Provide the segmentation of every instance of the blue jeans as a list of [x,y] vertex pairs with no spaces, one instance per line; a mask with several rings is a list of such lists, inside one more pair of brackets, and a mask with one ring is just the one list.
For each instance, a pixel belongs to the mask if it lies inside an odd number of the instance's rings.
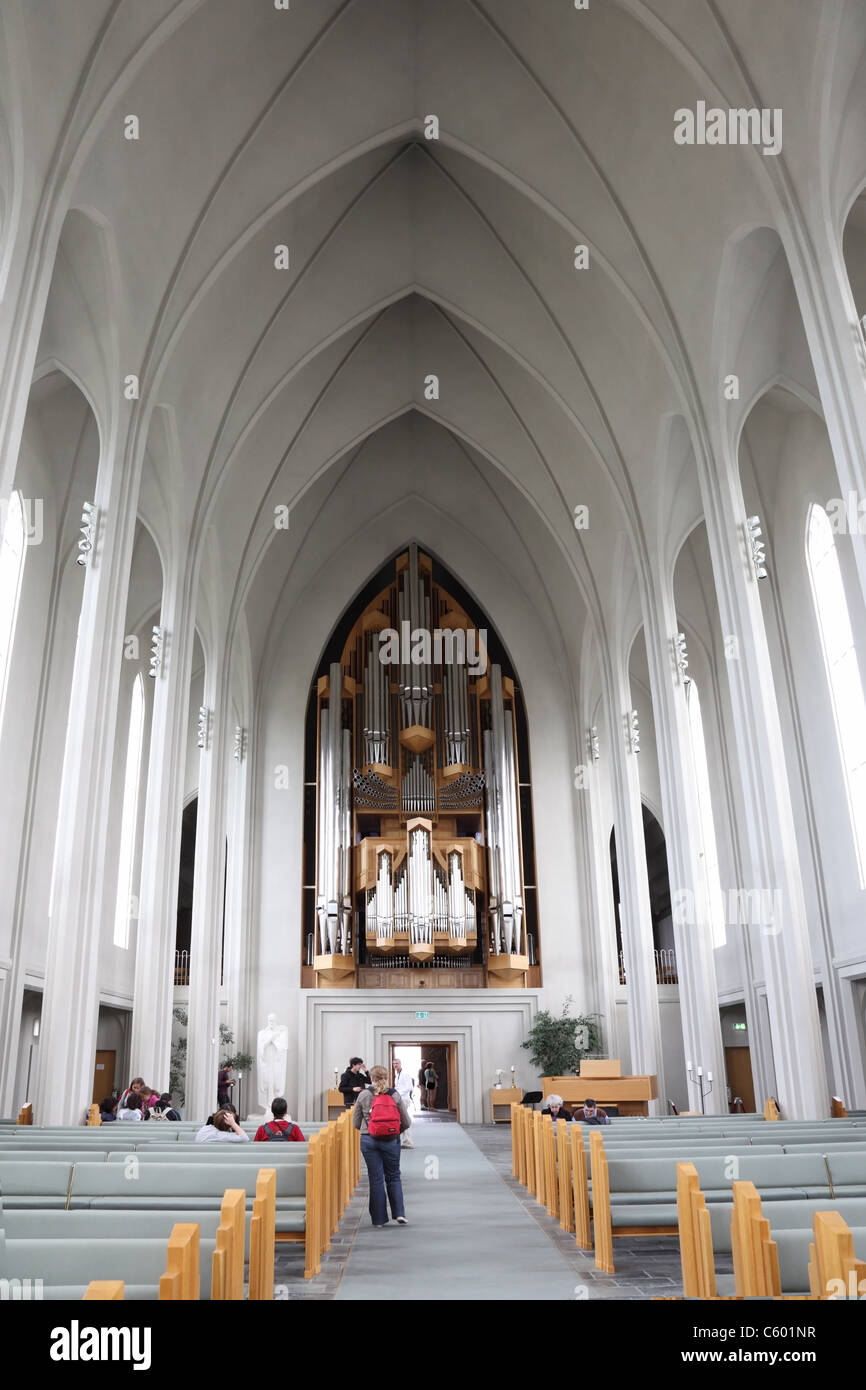
[[405,1214],[400,1169],[400,1136],[387,1139],[379,1139],[363,1133],[361,1137],[361,1151],[367,1167],[369,1186],[369,1207],[372,1224],[376,1226],[385,1225],[388,1219],[385,1189],[393,1220]]

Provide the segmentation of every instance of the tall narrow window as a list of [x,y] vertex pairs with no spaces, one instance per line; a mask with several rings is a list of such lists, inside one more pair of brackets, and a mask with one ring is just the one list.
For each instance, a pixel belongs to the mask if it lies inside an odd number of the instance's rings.
[[718,948],[726,944],[726,924],[725,905],[721,885],[716,836],[713,816],[706,747],[698,689],[694,679],[690,679],[686,690],[691,748],[703,854],[702,862],[704,871],[713,947]]
[[14,636],[19,603],[26,546],[26,530],[24,512],[21,494],[14,490],[10,497],[5,519],[0,536],[0,726],[1,728],[8,680],[9,662]]
[[822,506],[813,505],[809,512],[807,530],[807,560],[835,722],[848,799],[849,812],[857,855],[861,888],[866,886],[866,705],[834,535],[828,515]]
[[130,919],[135,915],[132,890],[135,861],[140,777],[144,721],[144,686],[140,673],[134,683],[132,692],[125,772],[114,933],[114,944],[123,948],[128,948]]

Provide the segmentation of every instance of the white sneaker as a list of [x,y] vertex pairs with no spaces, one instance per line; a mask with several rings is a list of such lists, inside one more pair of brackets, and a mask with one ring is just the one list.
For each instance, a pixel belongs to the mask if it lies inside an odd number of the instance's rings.
[[400,1216],[395,1219],[398,1224],[408,1224],[408,1219],[404,1216]]

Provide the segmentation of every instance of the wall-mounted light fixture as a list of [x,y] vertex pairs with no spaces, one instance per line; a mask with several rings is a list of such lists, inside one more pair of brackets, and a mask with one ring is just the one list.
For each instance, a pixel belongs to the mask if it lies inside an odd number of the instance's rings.
[[150,678],[155,679],[161,674],[162,669],[164,646],[165,630],[155,624],[152,628],[152,635],[149,674]]
[[757,578],[762,579],[767,577],[765,546],[759,517],[755,515],[747,518],[747,524],[753,562]]
[[244,760],[246,752],[247,736],[246,730],[240,726],[236,726],[234,734],[233,755],[236,761],[240,763]]
[[587,747],[589,755],[592,761],[597,762],[600,756],[600,751],[598,731],[597,726],[592,726],[587,733]]
[[640,753],[640,736],[638,710],[632,709],[629,716],[629,741],[630,751],[634,754]]
[[210,728],[210,710],[205,706],[201,706],[198,715],[198,736],[197,741],[199,749],[206,749],[208,745]]
[[675,643],[676,661],[682,683],[684,686],[688,684],[691,678],[688,674],[688,669],[689,663],[687,650],[686,635],[682,632],[677,632],[675,639]]
[[84,502],[81,515],[80,538],[78,545],[79,553],[75,562],[80,566],[86,566],[95,543],[98,512],[94,503]]

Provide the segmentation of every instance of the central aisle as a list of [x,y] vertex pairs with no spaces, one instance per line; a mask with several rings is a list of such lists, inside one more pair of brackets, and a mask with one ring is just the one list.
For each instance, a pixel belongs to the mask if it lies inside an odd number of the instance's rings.
[[[557,1249],[504,1183],[459,1124],[417,1124],[412,1128],[415,1150],[403,1150],[401,1166],[408,1226],[391,1223],[382,1230],[372,1229],[366,1208],[335,1297],[339,1300],[544,1300],[567,1301],[574,1299],[575,1275]],[[367,1193],[366,1170],[363,1165],[359,1192]]]

